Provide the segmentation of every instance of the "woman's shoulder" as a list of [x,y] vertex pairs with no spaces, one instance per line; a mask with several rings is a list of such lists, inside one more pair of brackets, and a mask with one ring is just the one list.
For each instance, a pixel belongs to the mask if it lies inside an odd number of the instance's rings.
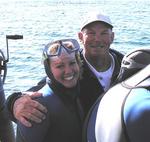
[[44,97],[53,95],[54,94],[52,90],[48,84],[46,84],[37,92],[44,94],[42,96]]
[[55,93],[50,87],[47,83],[44,87],[43,85],[43,88],[42,88],[37,92],[42,93],[42,96],[41,96],[35,99],[37,100],[37,101],[46,106],[48,107],[46,108],[50,108],[50,111],[52,108],[52,111],[54,106],[55,108],[58,104],[59,107],[62,103],[62,102],[59,96],[56,94]]

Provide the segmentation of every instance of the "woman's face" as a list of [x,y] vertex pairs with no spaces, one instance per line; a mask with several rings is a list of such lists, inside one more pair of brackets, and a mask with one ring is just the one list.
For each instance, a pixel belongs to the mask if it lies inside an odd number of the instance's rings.
[[77,62],[75,55],[75,53],[67,54],[69,53],[63,52],[60,56],[56,56],[51,58],[50,61],[50,68],[53,75],[56,80],[60,83],[67,88],[71,88],[75,86],[76,86],[77,82],[78,81],[80,72],[78,63]]

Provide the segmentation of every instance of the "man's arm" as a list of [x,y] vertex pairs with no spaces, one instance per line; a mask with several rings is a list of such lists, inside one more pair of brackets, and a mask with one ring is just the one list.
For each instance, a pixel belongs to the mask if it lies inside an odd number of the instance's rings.
[[43,105],[32,99],[34,98],[42,95],[41,93],[35,92],[28,92],[31,91],[37,91],[41,89],[45,84],[46,82],[46,78],[42,79],[37,85],[37,86],[32,87],[29,91],[22,93],[20,92],[14,93],[8,97],[7,102],[7,106],[10,116],[11,120],[15,122],[17,120],[18,120],[26,126],[29,127],[33,126],[32,125],[30,121],[31,120],[37,123],[40,123],[45,117],[44,113],[48,112],[47,111],[47,110]]

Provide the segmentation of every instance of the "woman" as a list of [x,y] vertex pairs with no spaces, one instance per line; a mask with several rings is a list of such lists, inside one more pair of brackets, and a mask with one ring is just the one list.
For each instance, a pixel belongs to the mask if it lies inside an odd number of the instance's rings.
[[47,116],[45,120],[40,124],[35,124],[30,128],[25,127],[20,123],[18,121],[17,128],[17,142],[60,142],[60,141],[65,142],[81,142],[82,127],[83,121],[83,114],[82,107],[78,98],[79,94],[79,87],[78,80],[80,76],[80,71],[81,63],[78,52],[80,47],[77,41],[73,39],[65,39],[50,43],[46,46],[43,52],[44,67],[47,75],[47,83],[39,92],[43,93],[42,97],[37,98],[38,101],[48,107],[48,111]]

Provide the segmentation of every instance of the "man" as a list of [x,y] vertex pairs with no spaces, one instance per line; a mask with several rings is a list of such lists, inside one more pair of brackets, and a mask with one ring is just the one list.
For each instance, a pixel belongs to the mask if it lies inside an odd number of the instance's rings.
[[[82,95],[80,97],[84,110],[85,114],[86,115],[90,108],[99,96],[104,92],[108,90],[108,89],[115,80],[119,72],[120,68],[121,61],[123,57],[122,54],[110,48],[110,46],[113,42],[114,38],[113,26],[111,21],[109,17],[102,13],[94,12],[89,14],[88,14],[83,23],[81,27],[81,31],[78,34],[79,39],[83,46],[83,50],[81,52],[81,58],[83,61],[83,75],[80,81],[80,90]],[[37,122],[41,122],[44,117],[43,111],[46,112],[46,108],[32,99],[29,95],[25,95],[24,97],[20,97],[19,93],[15,93],[15,95],[11,95],[8,99],[8,108],[10,112],[14,114],[15,118],[22,122],[25,126],[32,126],[28,119]],[[37,86],[30,89],[30,91],[38,91],[45,83],[45,79],[41,82]],[[42,94],[37,93],[30,93],[34,96]]]
[[[117,80],[118,82],[125,81],[120,83],[108,90],[100,100],[98,99],[91,109],[87,118],[86,119],[84,127],[84,133],[83,137],[85,142],[89,141],[90,142],[125,142],[129,141],[134,142],[140,142],[144,141],[145,142],[150,140],[149,133],[150,127],[149,123],[150,113],[150,105],[149,100],[150,92],[148,88],[150,87],[150,71],[149,73],[150,67],[150,49],[137,49],[125,55],[122,62],[120,73]],[[129,76],[135,75],[136,76],[131,77]],[[129,80],[123,81],[128,78]],[[142,68],[143,70],[139,72]]]

